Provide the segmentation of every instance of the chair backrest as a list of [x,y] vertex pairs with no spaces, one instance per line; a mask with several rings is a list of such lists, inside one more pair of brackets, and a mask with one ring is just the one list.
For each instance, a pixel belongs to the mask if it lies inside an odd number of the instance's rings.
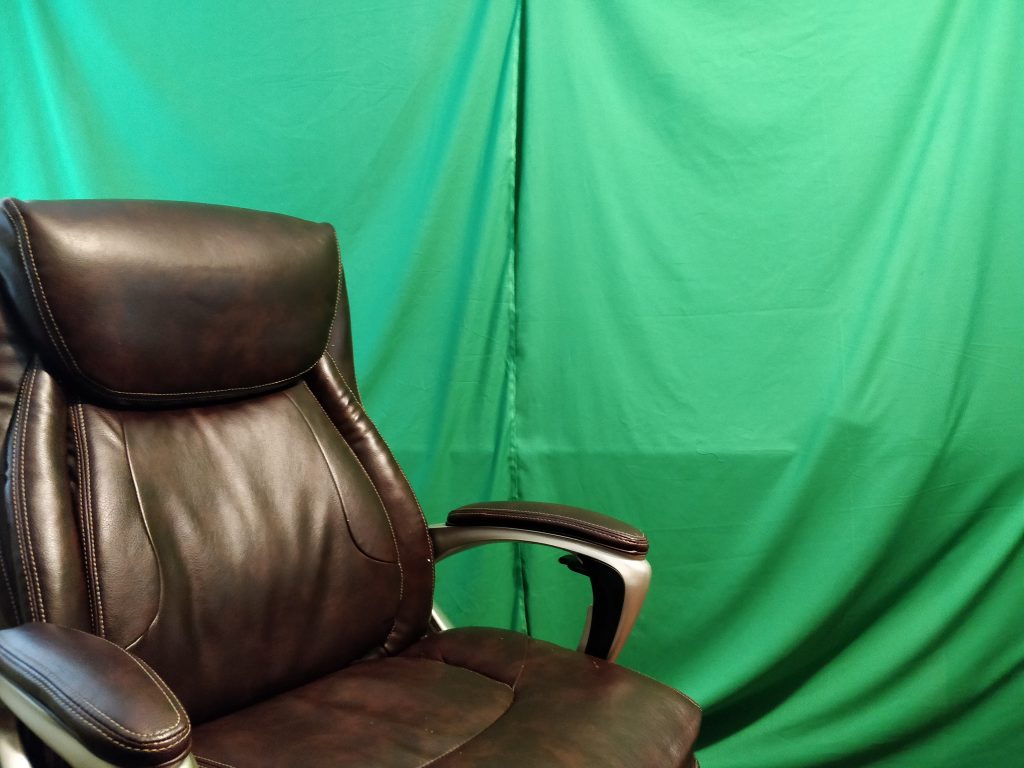
[[433,590],[433,563],[425,522],[404,476],[360,405],[354,381],[347,303],[335,233],[331,227],[284,216],[219,206],[143,201],[6,202],[0,217],[0,268],[8,334],[0,351],[0,418],[6,424],[4,518],[0,539],[3,614],[9,622],[49,621],[90,631],[129,649],[154,667],[179,695],[194,720],[201,722],[364,658],[399,651],[426,630]]

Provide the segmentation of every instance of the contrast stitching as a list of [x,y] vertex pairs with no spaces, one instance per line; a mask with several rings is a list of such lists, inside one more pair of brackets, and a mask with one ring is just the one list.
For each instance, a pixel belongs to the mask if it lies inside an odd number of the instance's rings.
[[98,629],[100,637],[106,637],[101,583],[98,566],[98,547],[97,543],[95,513],[92,501],[91,464],[85,415],[83,406],[79,402],[77,409],[79,414],[82,433],[82,445],[85,464],[84,483],[87,487],[85,496],[86,508],[85,512],[88,519],[88,529],[87,533],[91,547],[90,567],[94,582],[98,621],[99,625]]
[[[71,416],[72,432],[75,443],[77,459],[78,487],[78,501],[79,523],[84,535],[88,528],[88,520],[86,515],[85,488],[85,480],[84,476],[85,470],[78,415],[77,411],[73,407],[70,411]],[[87,601],[90,617],[90,625],[95,631],[99,631],[94,599],[93,594],[94,585],[91,576],[90,558],[88,540],[83,548],[85,557],[90,594]]]
[[[27,424],[31,408],[34,386],[38,368],[34,366],[29,374],[25,394],[24,408],[21,426],[19,430],[18,455],[19,493],[21,512],[23,518],[25,547],[28,553],[32,580],[38,601],[38,614],[39,620],[46,621],[46,613],[32,539],[30,516],[28,511],[25,475],[25,459],[27,436]],[[34,609],[33,613],[34,619],[36,614]]]
[[[140,668],[143,672],[157,687],[167,702],[175,712],[176,718],[174,725],[146,734],[138,734],[140,735],[153,736],[174,730],[182,721],[182,713],[184,709],[177,697],[168,687],[161,678],[152,671],[152,669],[133,654],[126,652],[133,663]],[[131,732],[126,727],[126,731]]]
[[[314,401],[340,437],[342,442],[356,461],[377,497],[380,504],[390,531],[395,546],[396,556],[396,564],[398,568],[400,577],[399,592],[399,606],[403,602],[405,591],[405,575],[401,560],[401,555],[394,527],[387,507],[384,503],[376,486],[359,457],[314,394],[306,382],[302,382]],[[398,621],[398,610],[384,643],[385,647],[392,638],[396,632]]]
[[24,393],[27,387],[27,383],[31,376],[31,369],[24,374],[16,401],[18,409],[15,415],[14,433],[12,438],[15,468],[11,478],[12,496],[14,511],[15,537],[17,541],[20,564],[25,575],[27,584],[26,595],[28,599],[30,619],[35,620],[39,619],[35,603],[35,592],[25,551],[22,516],[21,512],[22,500],[22,484],[19,478],[21,463],[24,410],[26,405],[24,398]]
[[637,544],[647,543],[646,539],[616,532],[606,527],[544,513],[525,510],[518,512],[500,509],[494,509],[479,507],[471,507],[460,511],[466,515],[477,514],[487,517],[505,517],[520,520],[535,520],[558,524],[568,528],[595,533],[624,543]]
[[[87,718],[88,714],[80,704],[86,704],[95,712],[100,712],[89,702],[84,700],[80,703],[71,698],[43,673],[33,667],[6,649],[0,647],[0,653],[5,659],[54,696],[67,707],[67,713],[97,733],[106,741],[129,751],[150,753],[165,751],[185,741],[190,735],[190,730],[186,728],[180,735],[157,740],[165,743],[152,747],[145,747],[134,745],[101,728],[99,724]],[[129,733],[128,729],[118,724],[118,727]],[[114,723],[118,722],[107,716],[105,716]]]
[[[422,522],[428,550],[428,565],[432,565],[434,561],[434,554],[433,541],[429,532],[429,527],[418,499],[405,473],[387,442],[365,410],[360,406],[361,414],[373,428],[379,438],[391,456],[396,467],[404,480],[418,511]],[[344,385],[355,402],[359,402],[346,378],[337,366],[331,356],[327,354],[327,358]],[[430,570],[431,583],[431,595],[434,591],[436,575],[432,566]]]
[[[17,205],[13,200],[9,200],[21,223],[20,229],[5,206],[4,211],[15,231],[21,256],[27,271],[29,267],[22,244],[21,231],[24,231],[28,252],[32,259],[31,268],[39,284],[39,291],[47,313],[62,344],[58,344],[43,317],[43,326],[57,351],[74,370],[93,386],[106,393],[142,398],[167,399],[186,399],[214,394],[260,390],[300,378],[313,369],[328,349],[340,300],[342,275],[339,245],[336,232],[330,225],[338,258],[337,262],[338,274],[334,304],[334,308],[323,348],[310,365],[296,374],[274,381],[253,385],[171,393],[133,392],[113,389],[97,382],[81,370],[71,353],[50,310],[39,274],[35,267],[35,261],[27,224]],[[29,277],[29,283],[38,312],[43,316],[33,280]]]
[[[80,372],[77,364],[60,332],[47,301],[36,265],[27,224],[22,213],[13,199],[7,201],[14,210],[21,225],[19,229],[9,210],[4,206],[4,212],[15,231],[18,246],[35,305],[43,321],[44,328],[51,341],[58,352],[75,370]],[[51,323],[60,340],[58,344],[42,312],[44,307]],[[38,283],[38,295],[36,284],[28,273],[30,268]],[[27,248],[28,258],[22,244],[22,232],[24,232],[24,241]],[[42,300],[42,306],[40,302],[40,296]]]
[[[374,556],[365,551],[356,539],[348,513],[337,478],[319,438],[313,429],[308,419],[289,392],[283,392],[303,420],[315,442],[331,477],[351,541],[359,553],[371,561],[390,565],[394,565],[397,561],[388,561]],[[396,560],[398,558],[397,543],[392,530],[392,536],[395,547]]]

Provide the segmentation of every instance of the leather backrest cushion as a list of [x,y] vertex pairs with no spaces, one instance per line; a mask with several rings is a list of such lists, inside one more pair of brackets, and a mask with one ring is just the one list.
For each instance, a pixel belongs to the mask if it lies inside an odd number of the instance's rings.
[[294,382],[315,364],[326,348],[339,296],[340,262],[334,228],[290,217],[222,206],[156,201],[90,200],[27,202],[4,200],[0,224],[0,271],[15,314],[53,372],[101,401],[119,405],[176,405],[217,401],[278,389]]

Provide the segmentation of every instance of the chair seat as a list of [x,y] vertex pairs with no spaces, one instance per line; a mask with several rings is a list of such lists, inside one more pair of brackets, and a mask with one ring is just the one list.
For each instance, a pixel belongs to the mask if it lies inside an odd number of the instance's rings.
[[692,748],[700,721],[700,710],[687,696],[625,668],[515,633],[491,629],[467,628],[427,636],[399,656],[358,663],[294,690],[194,728],[193,745],[199,764],[213,768],[278,768],[301,765],[305,768],[371,768],[558,767],[687,768],[693,765]]

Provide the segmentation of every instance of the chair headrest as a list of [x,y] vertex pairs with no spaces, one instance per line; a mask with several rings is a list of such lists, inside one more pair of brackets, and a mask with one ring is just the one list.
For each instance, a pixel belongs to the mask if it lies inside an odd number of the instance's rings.
[[328,342],[340,290],[340,260],[334,228],[290,217],[222,206],[156,201],[85,200],[24,202],[4,200],[0,217],[0,273],[15,313],[49,370],[102,401],[119,405],[183,405],[231,399],[283,387],[297,380],[319,360]]

